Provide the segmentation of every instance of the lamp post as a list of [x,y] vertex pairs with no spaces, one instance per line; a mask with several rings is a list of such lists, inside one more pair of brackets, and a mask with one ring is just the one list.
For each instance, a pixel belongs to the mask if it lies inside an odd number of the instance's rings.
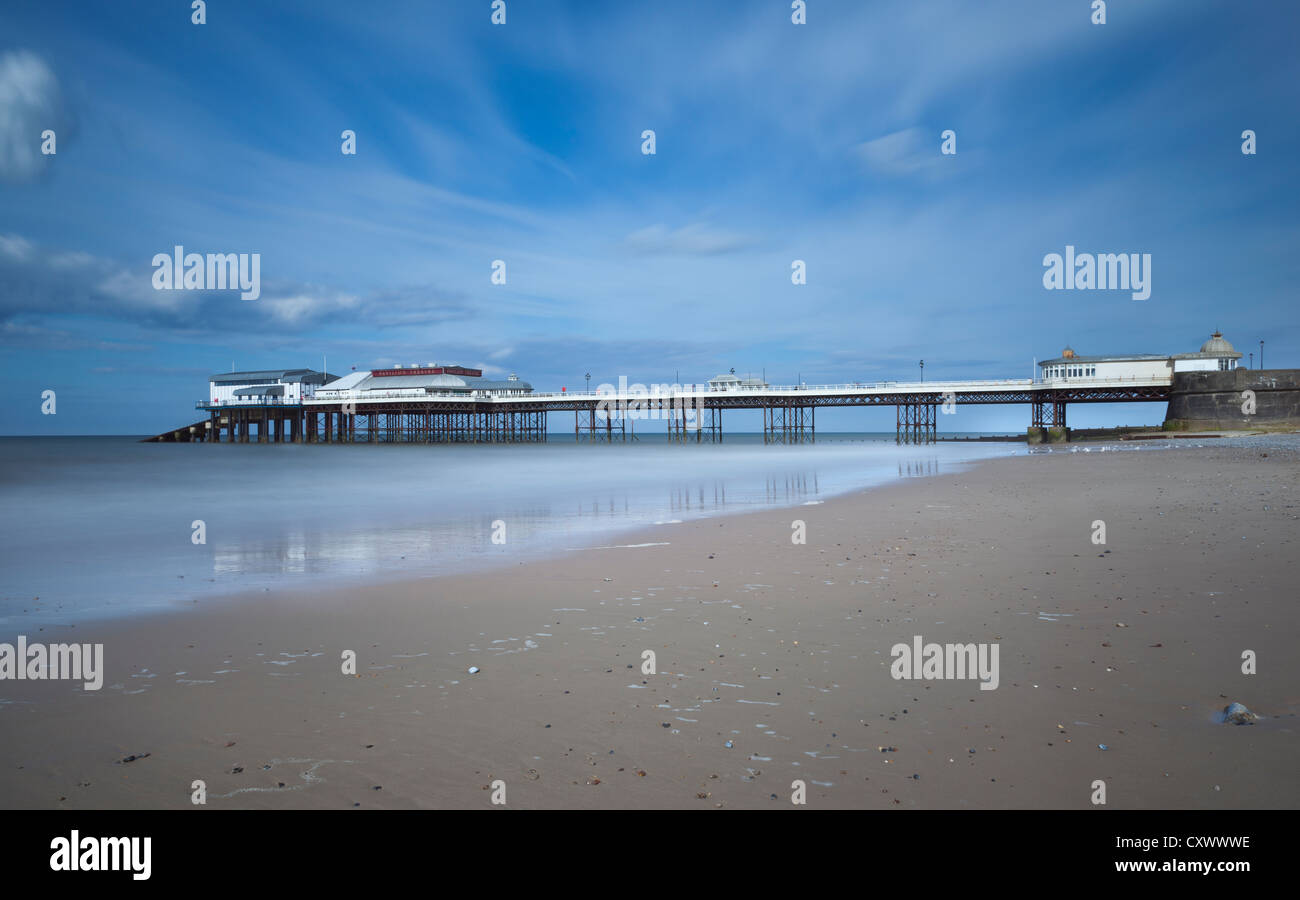
[[922,382],[924,382],[924,360],[922,359],[919,363],[921,379]]
[[591,374],[587,373],[585,376],[586,380],[586,385],[588,394],[590,391],[590,382]]
[[1260,350],[1261,362],[1260,369],[1263,370],[1264,368],[1264,341],[1260,339]]
[[1248,368],[1253,368],[1253,352],[1248,354],[1249,359]]

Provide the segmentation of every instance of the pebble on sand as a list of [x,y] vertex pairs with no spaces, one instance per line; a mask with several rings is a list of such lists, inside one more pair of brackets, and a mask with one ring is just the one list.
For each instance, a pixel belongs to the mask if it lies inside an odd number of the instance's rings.
[[1224,722],[1238,725],[1251,724],[1259,717],[1242,704],[1234,702],[1224,708]]

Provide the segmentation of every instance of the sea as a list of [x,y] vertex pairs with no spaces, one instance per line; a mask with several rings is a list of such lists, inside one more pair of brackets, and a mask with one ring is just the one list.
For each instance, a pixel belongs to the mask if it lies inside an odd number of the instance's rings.
[[764,444],[761,434],[728,434],[722,443],[673,443],[662,434],[627,443],[579,443],[570,435],[551,435],[547,443],[431,445],[160,444],[129,437],[0,437],[0,630],[11,631],[35,624],[148,613],[240,593],[337,586],[472,571],[582,550],[626,545],[630,534],[647,526],[770,508],[809,506],[833,496],[903,479],[954,473],[980,459],[1028,453],[1023,442],[956,442],[899,447],[891,434],[819,434],[814,444]]

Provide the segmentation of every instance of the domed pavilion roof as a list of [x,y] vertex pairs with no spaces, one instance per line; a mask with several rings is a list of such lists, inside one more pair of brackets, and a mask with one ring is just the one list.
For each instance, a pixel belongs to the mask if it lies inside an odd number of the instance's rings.
[[1205,353],[1234,353],[1235,349],[1231,343],[1224,339],[1222,334],[1216,330],[1212,335],[1210,339],[1201,346],[1200,352]]

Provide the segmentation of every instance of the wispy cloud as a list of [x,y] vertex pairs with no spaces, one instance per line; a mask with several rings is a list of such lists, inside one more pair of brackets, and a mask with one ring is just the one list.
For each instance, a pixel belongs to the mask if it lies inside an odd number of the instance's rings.
[[860,157],[868,167],[878,173],[893,176],[908,176],[922,173],[933,175],[941,172],[944,165],[953,166],[953,156],[945,156],[941,153],[939,130],[925,131],[920,128],[909,128],[858,144],[857,151]]
[[65,108],[58,80],[50,66],[39,56],[29,51],[11,51],[0,55],[0,180],[18,182],[36,179],[46,170],[50,158],[41,152],[42,135],[47,129],[55,132],[56,150],[60,142],[64,147],[73,135],[73,121]]
[[673,230],[660,223],[633,232],[625,238],[624,245],[635,252],[651,254],[714,255],[728,253],[753,246],[757,242],[754,237],[746,234],[715,228],[702,223],[694,223]]

